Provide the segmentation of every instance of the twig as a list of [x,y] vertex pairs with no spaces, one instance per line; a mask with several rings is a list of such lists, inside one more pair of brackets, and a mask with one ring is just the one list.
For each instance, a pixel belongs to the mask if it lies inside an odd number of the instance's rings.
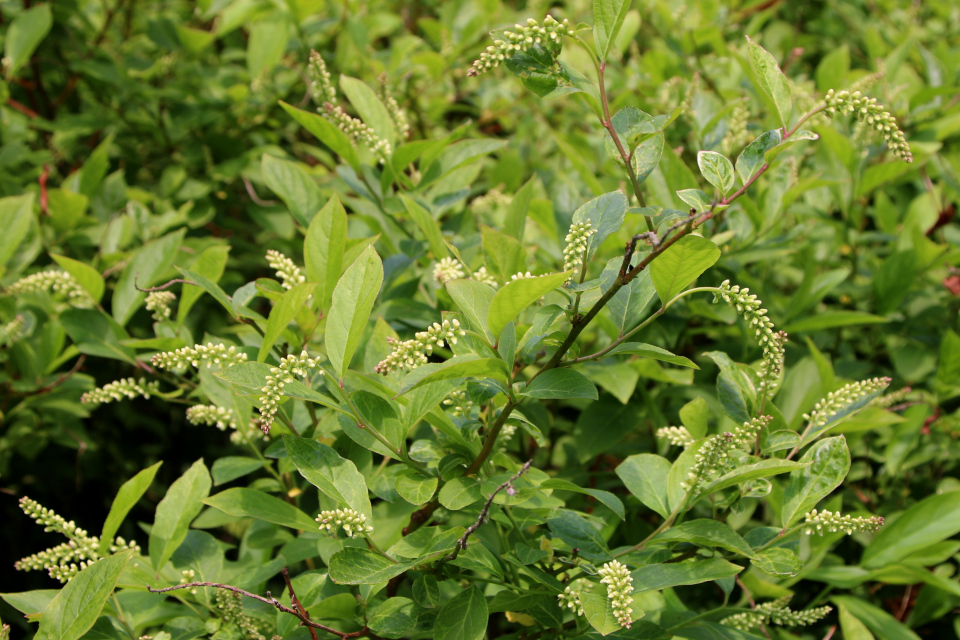
[[134,281],[136,290],[142,292],[152,292],[164,290],[177,283],[189,284],[196,286],[201,286],[196,283],[185,279],[175,279],[168,281],[168,282],[158,286],[150,288],[140,288],[137,283],[138,273],[136,273]]
[[24,397],[42,394],[51,391],[65,382],[80,370],[85,361],[86,354],[81,354],[73,367],[67,372],[59,376],[57,380],[43,387],[26,392],[13,394]]
[[271,595],[268,590],[266,597],[246,591],[237,587],[221,583],[209,582],[191,582],[158,589],[147,586],[149,592],[156,593],[163,593],[187,588],[204,587],[211,587],[231,591],[262,602],[272,606],[281,611],[295,616],[301,621],[301,625],[316,629],[320,629],[340,637],[343,640],[365,636],[373,637],[368,628],[355,632],[345,632],[314,622],[294,609],[284,605]]
[[32,119],[40,117],[38,113],[28,107],[17,101],[12,98],[7,98],[7,106],[8,106],[20,112],[28,117]]
[[[310,620],[309,615],[300,602],[295,593],[294,588],[290,579],[287,567],[282,568],[282,574],[288,589],[291,602],[295,609],[299,611],[301,616],[307,620]],[[308,627],[312,640],[318,640],[315,630],[311,627]]]
[[831,640],[835,633],[837,629],[837,625],[833,625],[829,630],[826,636],[824,636],[823,640]]
[[242,179],[248,194],[257,205],[267,207],[272,206],[277,204],[277,201],[273,200],[264,200],[259,197],[249,179],[245,175]]
[[460,551],[466,549],[468,545],[468,537],[474,533],[477,529],[485,523],[489,515],[489,512],[495,498],[501,491],[506,490],[509,496],[517,493],[511,484],[528,470],[532,464],[532,459],[526,462],[517,473],[507,480],[499,485],[489,497],[481,510],[479,517],[473,524],[468,527],[463,535],[458,541],[454,551],[446,560],[452,560],[456,559]]

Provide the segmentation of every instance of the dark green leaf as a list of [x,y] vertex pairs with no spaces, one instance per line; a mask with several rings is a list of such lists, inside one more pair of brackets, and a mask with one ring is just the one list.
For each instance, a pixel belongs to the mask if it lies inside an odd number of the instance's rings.
[[102,556],[108,556],[115,535],[126,516],[140,499],[152,483],[156,473],[163,461],[161,461],[141,471],[121,486],[115,497],[103,526],[100,538],[99,551]]
[[539,375],[524,388],[521,395],[540,399],[577,398],[598,399],[598,394],[595,385],[585,376],[580,372],[567,368],[551,369]]

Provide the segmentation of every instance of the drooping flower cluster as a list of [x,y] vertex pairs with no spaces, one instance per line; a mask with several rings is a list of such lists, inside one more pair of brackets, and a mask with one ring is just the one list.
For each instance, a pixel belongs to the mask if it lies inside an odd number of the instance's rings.
[[562,44],[562,36],[571,34],[573,30],[568,20],[559,22],[548,14],[541,25],[532,18],[528,19],[526,25],[516,24],[514,31],[508,30],[503,32],[502,39],[494,39],[494,44],[488,47],[473,64],[468,71],[468,76],[478,76],[498,66],[505,60],[519,53],[527,51],[535,45],[545,45],[558,55]]
[[519,272],[511,276],[511,281],[515,281],[523,279],[536,278],[529,270],[525,272]]
[[275,250],[268,250],[266,254],[266,258],[270,267],[275,270],[283,288],[288,290],[294,288],[295,286],[306,282],[306,278],[292,260],[280,252]]
[[621,626],[625,628],[630,628],[632,620],[632,611],[631,607],[633,588],[633,580],[627,567],[616,560],[612,560],[599,569],[598,574],[602,576],[601,583],[607,585],[607,595],[610,600],[614,614]]
[[433,272],[433,277],[438,283],[443,284],[455,280],[464,278],[465,274],[460,264],[456,259],[449,257],[444,257],[435,266]]
[[570,271],[583,264],[583,259],[585,254],[591,237],[596,234],[597,230],[592,228],[591,219],[587,219],[582,222],[576,222],[572,223],[565,238],[567,245],[563,250],[564,262],[563,271]]
[[832,607],[826,606],[800,611],[792,610],[787,606],[792,596],[786,596],[776,600],[757,605],[752,612],[736,614],[723,619],[721,623],[745,632],[757,627],[766,622],[770,622],[779,626],[805,626],[816,622],[832,612]]
[[[220,616],[224,623],[221,628],[225,625],[234,627],[240,632],[240,636],[249,640],[267,640],[264,634],[268,627],[263,620],[244,614],[241,594],[229,590],[218,589],[214,597],[216,609],[220,610]],[[281,637],[274,635],[270,640],[275,640]]]
[[693,437],[685,427],[670,426],[661,428],[656,431],[656,438],[665,439],[672,445],[686,448],[696,440]]
[[573,611],[578,616],[583,616],[584,614],[582,603],[580,597],[581,593],[580,590],[573,589],[569,586],[567,586],[563,593],[557,595],[561,608],[567,608]]
[[905,162],[912,163],[913,157],[909,146],[896,120],[876,99],[863,96],[859,90],[853,92],[846,90],[836,92],[832,89],[827,92],[824,101],[826,105],[825,113],[832,115],[839,112],[845,115],[855,114],[858,119],[878,131],[885,140],[892,151]]
[[735,428],[733,432],[734,446],[740,446],[751,447],[755,442],[757,436],[763,428],[769,425],[772,420],[772,416],[760,416],[750,420]]
[[888,386],[892,379],[888,377],[878,377],[851,383],[839,389],[830,393],[816,404],[813,411],[803,416],[813,428],[821,427],[827,424],[832,416],[845,407],[855,403],[870,395],[874,394]]
[[5,347],[10,347],[19,340],[22,334],[25,323],[23,315],[16,315],[13,320],[0,327],[0,343]]
[[151,358],[152,365],[165,369],[183,369],[191,367],[198,368],[204,363],[209,368],[215,365],[225,368],[248,361],[247,355],[233,346],[227,347],[225,345],[209,342],[205,345],[198,344],[193,347],[184,347],[174,351],[157,353]]
[[727,131],[721,143],[724,150],[727,154],[730,154],[746,145],[749,140],[749,134],[747,130],[747,125],[749,117],[748,100],[740,100],[733,109],[727,121]]
[[712,481],[729,470],[732,462],[730,453],[742,446],[751,446],[755,441],[758,434],[773,419],[769,416],[761,416],[744,423],[732,432],[727,432],[711,437],[696,454],[694,463],[685,481],[681,483],[681,487],[691,492],[696,491],[699,487]]
[[394,345],[391,353],[374,368],[376,372],[385,375],[398,370],[412,370],[428,362],[427,358],[433,351],[434,346],[443,348],[446,343],[457,344],[458,337],[466,335],[457,319],[445,319],[440,323],[434,323],[425,331],[416,333],[413,339],[400,342],[394,339],[388,338],[388,342]]
[[379,96],[384,104],[400,135],[400,140],[407,140],[410,130],[410,126],[406,114],[389,91],[386,73],[382,73],[379,78],[380,86]]
[[498,282],[487,270],[485,266],[482,266],[471,275],[472,279],[492,287],[496,289],[498,286]]
[[272,367],[267,377],[265,386],[260,389],[263,394],[260,398],[261,428],[265,434],[269,432],[273,417],[277,410],[279,401],[283,394],[283,387],[294,380],[296,376],[306,376],[308,372],[318,368],[320,361],[310,358],[305,349],[299,356],[289,355],[283,358],[277,367]]
[[307,70],[307,74],[311,81],[310,86],[311,97],[315,103],[322,105],[327,102],[331,103],[335,103],[337,99],[336,91],[332,83],[331,75],[328,71],[324,60],[319,52],[312,50],[309,57],[309,61]]
[[733,307],[755,331],[755,336],[763,350],[763,361],[761,365],[761,379],[760,392],[765,393],[772,392],[776,387],[784,359],[784,346],[788,337],[785,332],[774,332],[774,324],[767,316],[768,311],[762,307],[762,302],[746,288],[741,288],[737,285],[730,285],[729,279],[720,284],[721,291],[715,294],[715,302],[722,299]]
[[320,525],[320,531],[325,530],[334,535],[338,527],[342,527],[345,533],[348,537],[352,537],[372,533],[373,527],[366,524],[366,516],[350,508],[321,511],[316,520]]
[[154,321],[161,322],[167,320],[171,317],[171,304],[176,301],[176,295],[171,292],[163,291],[156,291],[148,294],[145,301],[145,306],[147,310],[152,312]]
[[459,390],[455,390],[449,394],[447,398],[442,401],[444,405],[453,407],[452,414],[457,417],[465,416],[469,416],[474,404],[468,397],[465,391]]
[[785,358],[785,345],[788,341],[788,334],[784,331],[778,331],[773,334],[765,345],[760,370],[760,381],[758,393],[763,394],[772,394],[778,385],[779,378]]
[[51,291],[58,293],[66,297],[70,305],[79,308],[85,308],[94,306],[94,301],[87,292],[72,275],[64,271],[48,270],[35,273],[20,279],[4,290],[4,295],[15,295]]
[[815,509],[805,515],[804,533],[811,535],[815,533],[822,536],[824,530],[831,532],[842,531],[848,535],[858,532],[868,532],[878,530],[884,523],[884,518],[879,516],[871,517],[855,517],[825,510],[819,512]]
[[131,377],[115,381],[85,393],[81,397],[81,403],[87,404],[100,403],[108,403],[116,401],[120,401],[124,398],[133,399],[140,395],[145,399],[158,391],[159,381],[154,381],[145,383]]
[[884,395],[873,400],[870,404],[870,406],[880,408],[888,408],[899,404],[912,392],[912,388],[908,386],[898,390]]
[[223,431],[228,428],[233,429],[237,429],[237,425],[234,412],[229,409],[214,405],[197,405],[189,407],[186,411],[186,417],[189,422],[194,425],[199,425],[216,426],[219,430]]
[[[24,558],[14,564],[15,569],[24,571],[46,569],[51,577],[64,584],[80,571],[94,563],[102,557],[99,552],[99,537],[91,536],[72,521],[67,521],[62,517],[24,496],[19,502],[21,509],[39,524],[43,525],[46,532],[54,531],[68,538],[67,542]],[[110,552],[114,553],[127,549],[135,549],[140,552],[139,546],[133,541],[128,542],[117,536],[110,547]]]
[[0,640],[10,640],[10,625],[2,624],[0,627]]
[[380,138],[376,131],[361,120],[350,116],[340,106],[336,106],[328,102],[324,106],[328,118],[333,122],[349,137],[355,142],[363,142],[374,154],[386,159],[392,152],[391,146],[388,140]]

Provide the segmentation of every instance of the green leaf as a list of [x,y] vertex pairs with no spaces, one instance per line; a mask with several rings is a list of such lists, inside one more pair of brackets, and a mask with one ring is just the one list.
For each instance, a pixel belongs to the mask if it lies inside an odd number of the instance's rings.
[[185,538],[190,524],[203,508],[203,500],[208,496],[211,485],[210,475],[201,458],[195,462],[187,471],[171,485],[165,496],[157,506],[154,523],[149,536],[149,555],[154,569],[159,571],[166,563]]
[[103,312],[95,309],[68,309],[61,314],[61,322],[64,330],[79,351],[86,354],[121,360],[132,364],[136,363],[134,350],[123,345],[123,341],[129,338],[123,328]]
[[714,520],[706,519],[699,519],[683,523],[658,535],[651,543],[671,542],[675,541],[688,542],[702,547],[719,548],[756,560],[759,558],[747,542],[728,525]]
[[597,232],[590,238],[584,261],[589,261],[610,235],[617,232],[622,227],[629,204],[625,195],[620,191],[615,191],[598,196],[577,209],[572,218],[572,222],[584,222],[590,219],[592,227]]
[[552,489],[575,492],[591,496],[615,512],[621,520],[625,519],[625,511],[622,501],[613,494],[607,491],[587,488],[583,488],[569,481],[558,478],[552,478],[543,482],[540,486],[541,489]]
[[440,611],[434,624],[433,637],[437,640],[482,640],[486,633],[488,621],[488,611],[486,599],[480,590],[472,585],[450,600]]
[[[655,294],[655,290],[648,269],[644,269],[640,274],[620,289],[608,303],[607,308],[611,319],[614,323],[621,337],[639,323],[646,308]],[[606,290],[612,285],[618,274],[623,258],[613,258],[608,263],[601,275],[602,289]]]
[[[212,284],[217,283],[223,274],[231,247],[227,245],[218,245],[209,247],[202,252],[191,266],[190,272]],[[177,306],[177,322],[182,324],[194,304],[207,289],[202,286],[183,284]],[[217,285],[216,289],[223,294],[218,300],[228,311],[232,316],[234,314],[230,298]]]
[[103,295],[105,287],[104,279],[98,271],[85,263],[63,256],[50,253],[50,257],[54,259],[61,268],[75,278],[77,281],[95,302],[99,303]]
[[[604,594],[584,592],[579,595],[586,620],[602,637],[621,630],[621,624],[614,614],[610,601]],[[632,609],[636,614],[636,608]]]
[[401,597],[390,597],[375,608],[369,618],[367,625],[377,636],[386,638],[399,639],[410,637],[416,628],[419,615],[419,608],[413,600]]
[[282,199],[298,223],[305,227],[309,226],[314,216],[323,206],[323,198],[319,188],[308,173],[298,163],[281,159],[265,153],[262,157],[261,164],[262,175],[268,187]]
[[787,548],[781,547],[773,547],[763,551],[758,552],[760,559],[754,562],[754,566],[761,571],[769,575],[777,577],[793,577],[799,574],[803,567],[803,563],[793,551]]
[[11,23],[6,33],[4,45],[5,58],[9,63],[5,64],[7,81],[13,78],[20,69],[29,61],[37,47],[50,31],[52,26],[51,3],[42,3],[21,12]]
[[417,505],[422,505],[429,501],[433,496],[436,491],[439,480],[435,477],[424,477],[418,473],[411,471],[410,472],[397,476],[395,483],[396,490],[403,499],[412,504]]
[[100,560],[82,570],[67,583],[64,587],[49,603],[43,612],[36,638],[46,640],[78,640],[93,626],[100,614],[107,600],[113,592],[122,572],[133,555],[135,550],[128,550]]
[[520,313],[545,295],[564,283],[571,272],[564,272],[529,278],[523,278],[509,282],[495,294],[489,306],[487,318],[488,327],[494,336],[499,336],[508,323],[517,318]]
[[862,559],[862,565],[867,568],[880,568],[904,558],[917,551],[951,537],[960,532],[960,492],[953,491],[945,493],[929,496],[909,509],[895,520],[892,524],[884,526],[865,550]]
[[416,559],[411,561],[395,563],[380,554],[365,548],[351,547],[346,547],[331,557],[329,564],[329,577],[338,584],[359,585],[374,585],[387,582],[392,578],[400,575],[419,563]]
[[616,474],[623,482],[625,487],[646,506],[665,518],[669,515],[671,511],[667,494],[668,478],[671,464],[667,459],[658,455],[642,453],[629,456],[616,468]]
[[459,477],[453,479],[445,484],[441,489],[438,496],[439,503],[449,510],[454,511],[460,510],[483,499],[480,483],[476,479],[468,477]]
[[152,483],[156,473],[162,463],[162,461],[142,470],[120,487],[103,526],[100,538],[99,553],[103,556],[108,556],[115,535],[126,516],[140,499]]
[[775,58],[767,51],[748,37],[749,60],[754,77],[757,83],[763,91],[773,102],[779,114],[781,123],[785,128],[789,125],[792,112],[792,99],[788,83]]
[[216,460],[212,466],[211,471],[214,486],[222,485],[249,474],[262,468],[268,464],[266,461],[253,458],[241,456],[226,456]]
[[680,409],[679,414],[681,422],[695,439],[700,439],[706,436],[708,428],[708,421],[711,414],[710,408],[702,397],[697,397],[686,404]]
[[600,61],[605,61],[629,10],[632,0],[594,0],[593,4],[594,26],[594,40]]
[[510,372],[508,364],[499,358],[479,358],[454,363],[444,367],[418,380],[412,386],[405,383],[398,395],[402,395],[412,390],[437,381],[468,377],[481,378],[492,378],[508,385],[510,384]]
[[109,168],[109,151],[112,144],[113,134],[111,133],[97,146],[84,163],[80,173],[79,185],[79,192],[87,197],[92,198],[97,195]]
[[500,232],[490,227],[483,225],[481,229],[482,245],[486,266],[489,272],[502,284],[510,281],[510,276],[524,271],[525,253],[522,244],[515,238]]
[[609,356],[618,355],[639,355],[643,357],[668,363],[699,370],[699,366],[687,358],[675,355],[665,349],[644,343],[627,342],[619,345],[606,354]]
[[700,584],[706,582],[732,577],[741,572],[744,568],[719,558],[715,557],[707,559],[697,559],[691,562],[684,562],[664,564],[652,564],[641,567],[630,574],[638,592],[656,591],[677,586]]
[[377,95],[375,91],[362,81],[345,75],[340,75],[339,85],[341,89],[360,116],[364,123],[371,127],[381,139],[385,139],[393,145],[397,138],[393,121],[387,109]]
[[296,285],[291,289],[282,294],[280,298],[272,308],[267,321],[262,342],[258,354],[257,362],[264,362],[273,346],[282,333],[313,292],[316,285],[310,282],[304,282]]
[[4,233],[0,235],[0,269],[4,266],[16,252],[29,231],[33,217],[33,207],[35,195],[31,192],[24,195],[7,197],[0,199],[0,217],[4,222]]
[[311,222],[304,240],[304,252],[305,268],[309,282],[315,282],[317,286],[313,293],[321,310],[327,310],[340,275],[347,234],[347,215],[338,197],[335,193],[317,214]]
[[807,467],[809,463],[791,461],[775,459],[769,459],[752,464],[742,466],[722,476],[704,489],[703,493],[708,494],[755,479],[764,478],[798,470]]
[[840,602],[835,602],[838,606],[838,612],[841,631],[845,640],[874,640],[874,637],[865,625],[847,609],[847,607]]
[[487,327],[489,310],[495,295],[495,290],[489,286],[474,280],[462,279],[446,283],[446,289],[455,303],[464,316],[470,328],[481,335],[485,335],[490,342],[496,338]]
[[280,101],[281,107],[297,122],[357,171],[359,171],[360,166],[356,151],[350,139],[336,126],[318,114],[302,110]]
[[698,165],[701,172],[708,182],[718,189],[724,196],[734,191],[736,176],[733,165],[730,160],[721,154],[710,151],[699,151],[697,157]]
[[413,584],[412,590],[414,600],[421,606],[425,608],[434,608],[440,604],[440,594],[438,581],[434,575],[426,573],[416,578]]
[[[89,198],[83,194],[57,188],[48,190],[48,211],[51,224],[56,231],[61,232],[73,229],[81,220],[89,204]],[[9,231],[13,232],[12,238],[16,238],[18,226],[14,225]],[[0,242],[4,246],[11,241],[10,236],[6,236]],[[2,259],[3,250],[0,250],[0,264],[6,261]],[[30,193],[25,196],[30,197],[34,195]],[[19,239],[14,245],[19,244]]]
[[699,189],[691,188],[676,191],[677,196],[685,203],[697,212],[702,213],[711,209],[712,205],[712,199],[705,193]]
[[886,611],[864,601],[863,599],[851,596],[832,596],[832,600],[838,607],[842,607],[866,626],[879,640],[920,640],[920,637]]
[[280,499],[258,490],[246,488],[232,488],[205,499],[204,503],[232,516],[243,517],[251,517],[294,529],[309,531],[316,530],[317,524],[311,517],[296,507]]
[[249,33],[246,56],[247,68],[251,78],[257,77],[263,72],[272,70],[280,61],[288,44],[290,26],[284,14],[277,12],[272,12],[263,18],[251,22],[248,29]]
[[762,134],[745,147],[736,161],[736,170],[744,184],[749,182],[765,163],[765,153],[780,143],[781,139],[781,132],[778,128]]
[[364,251],[346,271],[340,279],[333,293],[332,302],[326,325],[325,344],[332,367],[337,376],[342,379],[359,344],[383,280],[383,267],[380,259],[373,246],[368,246]]
[[555,368],[542,373],[529,383],[519,395],[541,399],[562,399],[582,398],[598,400],[598,393],[596,387],[588,378],[578,371],[567,368]]
[[[778,156],[796,143],[806,141],[815,141],[819,139],[819,135],[810,131],[805,130],[801,130],[794,133],[788,138],[765,152],[764,156],[767,163],[771,163]],[[864,185],[864,181],[861,178],[861,189]],[[904,165],[902,162],[897,165]],[[874,168],[880,165],[874,165]]]
[[508,207],[503,226],[503,232],[508,235],[522,241],[524,233],[528,210],[536,188],[537,176],[535,173],[514,195]]
[[450,254],[439,225],[429,211],[405,194],[401,194],[401,199],[407,212],[424,234],[432,251],[434,259],[441,260]]
[[352,461],[343,458],[330,447],[314,440],[288,435],[283,435],[284,445],[291,461],[297,468],[302,476],[326,495],[337,502],[344,504],[372,520],[372,510],[365,479]]
[[267,377],[270,373],[271,366],[265,363],[255,362],[244,362],[232,366],[226,369],[213,373],[216,377],[226,381],[246,388],[260,390],[264,385]]
[[661,301],[665,304],[681,292],[719,259],[721,250],[711,241],[699,236],[688,235],[682,238],[665,251],[650,265],[651,277]]
[[[459,167],[476,160],[505,146],[510,142],[506,140],[483,139],[466,139],[446,147],[436,160],[428,163],[426,157],[421,160],[421,169],[424,173],[417,188],[422,191],[428,185]],[[422,169],[425,164],[427,169]]]
[[122,326],[126,325],[146,297],[145,293],[137,290],[137,286],[144,290],[158,283],[159,279],[168,271],[175,260],[186,230],[181,229],[144,245],[137,253],[118,281],[112,299],[112,316]]
[[890,319],[867,313],[855,311],[834,311],[821,313],[805,319],[794,321],[787,325],[784,330],[790,333],[805,333],[855,325],[887,323]]
[[849,450],[843,435],[825,439],[812,446],[799,461],[810,465],[792,472],[785,490],[781,519],[785,527],[794,524],[841,484],[849,470],[851,462]]
[[576,512],[565,509],[558,509],[553,517],[549,518],[547,523],[552,533],[571,547],[578,547],[585,558],[595,561],[605,561],[609,559],[610,555],[600,531],[582,516]]

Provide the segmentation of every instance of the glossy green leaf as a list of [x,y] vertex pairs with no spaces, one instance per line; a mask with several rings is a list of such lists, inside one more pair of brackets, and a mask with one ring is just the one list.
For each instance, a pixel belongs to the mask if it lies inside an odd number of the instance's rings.
[[697,213],[703,213],[710,210],[713,205],[713,200],[704,192],[699,189],[683,189],[676,192],[677,196],[685,203]]
[[688,235],[682,238],[669,248],[650,264],[651,277],[661,301],[665,304],[685,289],[720,258],[720,249],[709,240],[699,236]]
[[620,623],[613,612],[610,600],[604,595],[600,593],[582,592],[580,598],[586,620],[602,637],[622,630]]
[[308,281],[316,284],[313,294],[321,310],[325,312],[329,309],[331,299],[340,276],[347,235],[347,215],[338,197],[335,193],[311,221],[304,240],[304,263]]
[[700,151],[697,155],[698,165],[703,176],[724,195],[731,194],[735,186],[736,176],[732,162],[720,153],[709,151]]
[[268,154],[263,154],[261,162],[261,169],[264,180],[269,188],[282,199],[298,223],[304,227],[308,227],[315,214],[323,207],[323,198],[319,188],[308,173],[298,163],[278,158]]
[[489,378],[508,384],[510,380],[510,371],[508,365],[502,360],[498,358],[478,358],[459,362],[445,366],[420,379],[412,385],[405,383],[399,395],[407,393],[407,392],[437,381],[468,377],[484,379]]
[[884,526],[864,552],[862,559],[862,565],[867,568],[879,568],[904,558],[915,552],[960,533],[960,492],[952,491],[945,493],[929,496],[913,506],[900,516],[891,524]]
[[814,316],[791,322],[783,329],[789,333],[805,333],[843,327],[867,324],[876,324],[890,322],[887,318],[868,313],[856,311],[833,311],[818,314]]
[[195,462],[186,472],[171,485],[166,494],[157,507],[154,523],[149,536],[149,556],[154,569],[160,570],[166,563],[185,538],[190,524],[203,508],[203,500],[208,497],[211,484],[210,475],[201,458]]
[[625,342],[612,349],[607,355],[611,356],[616,355],[638,355],[642,357],[699,370],[699,367],[692,361],[685,357],[675,355],[666,350],[656,346],[642,343],[629,342]]
[[163,461],[161,461],[141,471],[121,486],[115,497],[103,526],[100,538],[99,553],[103,556],[109,555],[110,547],[119,528],[128,513],[137,503],[152,483],[156,473]]
[[625,519],[625,511],[622,501],[615,495],[607,491],[588,488],[583,488],[569,481],[558,478],[552,478],[541,483],[540,489],[554,489],[566,491],[571,491],[591,496],[609,508],[621,518],[621,520]]
[[778,128],[762,134],[745,147],[736,161],[736,171],[744,185],[748,183],[766,162],[765,157],[765,152],[781,143],[781,132]]
[[671,464],[667,459],[657,455],[644,453],[630,456],[623,461],[616,469],[616,474],[623,482],[626,488],[646,506],[665,518],[669,515],[671,510],[667,493],[668,480]]
[[851,596],[832,596],[832,600],[838,607],[842,607],[861,622],[880,640],[921,640],[919,636],[885,610],[868,603],[861,599]]
[[331,499],[346,505],[370,519],[373,515],[365,479],[352,461],[343,458],[330,447],[317,441],[284,434],[283,439],[286,450],[291,460],[303,477]]
[[480,590],[475,587],[471,586],[458,594],[443,606],[436,618],[433,637],[437,640],[481,640],[485,636],[488,623],[488,611],[486,599]]
[[769,459],[755,463],[741,466],[723,475],[703,489],[703,493],[708,494],[752,480],[778,475],[807,467],[810,462],[797,462],[775,459]]
[[53,258],[62,269],[74,277],[81,286],[91,297],[96,302],[100,302],[104,292],[105,286],[104,280],[100,273],[92,267],[84,263],[61,255],[51,254],[51,258]]
[[796,523],[808,512],[815,508],[817,503],[839,486],[849,471],[851,462],[849,450],[843,435],[825,439],[815,444],[800,458],[799,463],[811,463],[804,468],[792,471],[785,491],[781,519],[785,526],[790,526]]
[[728,525],[715,520],[699,519],[686,522],[665,531],[654,538],[650,544],[675,541],[692,543],[698,546],[713,548],[720,548],[755,560],[759,558],[747,542]]
[[510,236],[522,241],[524,233],[529,206],[535,191],[537,182],[537,176],[533,175],[517,192],[513,197],[508,208],[503,227],[503,232]]
[[615,191],[598,196],[577,209],[572,218],[572,222],[591,222],[591,229],[595,229],[596,233],[590,238],[585,257],[585,261],[589,261],[596,253],[610,235],[616,233],[622,227],[629,204],[625,195],[620,191]]
[[399,597],[390,597],[374,609],[369,618],[367,625],[378,637],[397,639],[408,638],[415,631],[419,614],[419,608],[415,602],[407,598]]
[[781,124],[785,127],[789,126],[792,112],[792,100],[789,86],[786,79],[777,62],[771,54],[747,36],[748,44],[750,65],[756,82],[767,96],[772,100],[777,110]]
[[[852,417],[869,406],[872,402],[883,394],[889,384],[886,384],[869,394],[858,398],[854,401],[845,403],[840,407],[831,411],[823,425],[813,425],[805,435],[802,440],[800,446],[805,446],[847,419]],[[821,402],[825,402],[825,397]]]
[[[223,275],[231,247],[227,245],[215,245],[205,249],[191,266],[190,270],[195,276],[199,275],[211,283],[217,283]],[[177,305],[177,322],[182,324],[195,302],[206,291],[206,287],[183,284]],[[233,315],[232,305],[229,297],[219,289],[223,296],[216,299]],[[187,276],[185,279],[190,280]]]
[[316,285],[309,282],[305,282],[296,285],[291,289],[282,294],[279,300],[275,303],[270,312],[257,358],[258,362],[264,362],[281,334],[303,306],[312,293]]
[[4,56],[6,61],[4,72],[6,77],[9,81],[30,59],[38,46],[50,31],[53,23],[51,8],[51,3],[42,3],[22,11],[14,18],[7,30],[4,43]]
[[122,327],[126,324],[144,301],[147,294],[136,289],[154,287],[172,266],[187,229],[181,229],[144,245],[135,255],[118,280],[112,299],[112,316]]
[[225,456],[227,457],[218,458],[211,467],[211,473],[214,486],[222,485],[261,469],[266,466],[267,462],[254,458],[239,456]]
[[100,560],[80,571],[50,602],[43,611],[36,637],[45,640],[78,640],[93,626],[114,589],[120,576],[135,551],[128,550]]
[[707,559],[665,564],[652,564],[641,567],[631,573],[635,590],[640,592],[651,591],[656,591],[677,586],[697,584],[732,577],[743,571],[742,567],[717,557]]
[[329,563],[329,576],[335,583],[354,585],[372,585],[384,583],[396,576],[400,575],[417,564],[417,560],[402,562],[393,562],[380,554],[365,548],[351,547],[346,547],[333,555]]
[[799,574],[803,567],[803,563],[793,551],[787,548],[781,547],[773,547],[758,552],[760,559],[754,562],[754,566],[761,571],[769,575],[782,578],[795,576]]
[[593,5],[594,26],[593,30],[594,40],[600,60],[605,60],[622,26],[631,4],[630,0],[594,0]]
[[583,398],[597,400],[598,396],[596,386],[588,378],[578,371],[567,368],[551,369],[539,375],[522,390],[521,395],[538,399]]
[[552,533],[571,547],[578,547],[584,557],[594,561],[604,561],[609,560],[609,552],[599,530],[577,512],[565,509],[559,509],[548,519],[547,523]]
[[436,491],[438,484],[438,478],[434,477],[425,477],[415,472],[411,472],[400,475],[396,478],[395,486],[397,491],[402,498],[408,502],[415,505],[422,505],[429,501],[433,496]]
[[378,255],[372,246],[368,246],[364,251],[346,271],[340,279],[333,293],[332,302],[326,325],[325,343],[334,373],[341,379],[348,367],[359,344],[383,280],[383,267]]
[[317,529],[317,523],[312,518],[296,507],[280,499],[258,490],[245,488],[232,488],[204,499],[204,503],[228,514],[239,517],[251,517],[294,529],[311,531]]
[[351,104],[357,111],[364,123],[373,128],[379,137],[388,141],[392,144],[396,142],[396,131],[390,114],[374,90],[367,85],[361,80],[347,76],[341,74],[339,82],[340,88],[347,97]]
[[487,226],[481,226],[482,247],[485,258],[485,264],[488,272],[502,284],[509,282],[512,275],[525,271],[524,267],[526,258],[524,250],[520,242],[515,238]]
[[499,336],[507,324],[516,318],[525,309],[529,307],[543,296],[560,286],[569,276],[571,272],[564,272],[529,278],[522,278],[509,282],[496,292],[488,308],[487,321],[489,329],[494,336]]
[[439,261],[450,254],[439,225],[429,211],[405,194],[401,194],[401,199],[407,212],[423,233],[426,238],[435,259]]
[[438,496],[439,503],[451,511],[457,511],[466,507],[483,499],[483,495],[481,491],[480,484],[476,479],[468,477],[459,477],[453,479],[445,484],[441,489]]
[[489,286],[471,279],[462,279],[446,283],[446,289],[466,319],[470,328],[482,335],[486,335],[491,342],[496,338],[488,330],[488,312],[495,294],[495,290]]
[[[228,311],[232,315],[237,316],[237,311],[233,302],[230,298],[217,283],[200,273],[187,269],[177,268],[183,278],[197,285],[199,289],[208,293]],[[184,285],[185,288],[191,285]]]
[[4,233],[0,235],[0,267],[4,266],[18,249],[28,232],[34,217],[33,208],[35,200],[35,195],[31,192],[25,195],[0,198],[0,217],[4,222]]
[[298,123],[338,155],[356,170],[359,170],[359,162],[356,151],[350,139],[337,126],[318,114],[296,108],[280,100],[281,107]]

